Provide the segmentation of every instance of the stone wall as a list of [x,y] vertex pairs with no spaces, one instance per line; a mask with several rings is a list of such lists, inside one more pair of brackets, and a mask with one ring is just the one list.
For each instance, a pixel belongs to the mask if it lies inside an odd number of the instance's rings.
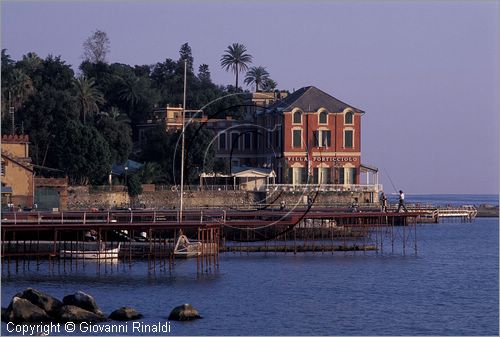
[[[158,209],[163,208],[173,209],[179,207],[180,192],[167,190],[151,192],[144,192],[140,195],[131,199],[126,192],[105,191],[94,190],[84,186],[68,187],[68,209],[76,209],[101,208],[106,209],[115,207],[152,208]],[[245,191],[184,191],[184,203],[185,207],[209,207],[238,206],[247,205],[254,202],[254,193]]]
[[358,203],[361,205],[375,205],[378,201],[378,196],[373,203],[373,193],[365,192],[338,191],[334,192],[328,192],[324,191],[316,193],[315,191],[305,193],[299,192],[288,192],[274,191],[273,193],[269,193],[265,202],[264,203],[273,205],[277,207],[280,205],[281,201],[285,201],[286,205],[288,208],[296,206],[301,207],[307,205],[307,199],[310,195],[314,200],[314,205],[318,207],[329,207],[336,206],[343,207],[352,204],[355,198],[358,198]]
[[127,192],[90,191],[88,186],[68,186],[67,209],[71,210],[80,209],[98,208],[98,209],[102,208],[106,209],[114,207],[129,207],[129,197]]

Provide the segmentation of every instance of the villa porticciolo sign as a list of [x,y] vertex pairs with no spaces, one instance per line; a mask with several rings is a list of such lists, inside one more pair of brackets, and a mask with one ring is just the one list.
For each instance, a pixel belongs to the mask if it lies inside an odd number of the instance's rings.
[[[313,156],[311,161],[318,162],[357,162],[359,158],[355,157],[335,157],[317,156]],[[288,160],[298,162],[304,162],[308,161],[306,156],[300,157],[289,157]]]

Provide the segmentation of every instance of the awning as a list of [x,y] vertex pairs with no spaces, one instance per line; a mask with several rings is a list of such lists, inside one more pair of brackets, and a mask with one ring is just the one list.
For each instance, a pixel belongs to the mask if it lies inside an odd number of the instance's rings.
[[360,167],[361,172],[369,172],[376,173],[378,172],[378,168],[374,166],[369,165],[361,164]]
[[[124,175],[125,171],[127,171],[127,174],[131,174],[141,169],[144,165],[144,164],[139,163],[132,160],[127,160],[124,164],[118,165],[120,164],[113,164],[111,174],[116,176],[120,176]],[[127,170],[124,169],[127,168]]]

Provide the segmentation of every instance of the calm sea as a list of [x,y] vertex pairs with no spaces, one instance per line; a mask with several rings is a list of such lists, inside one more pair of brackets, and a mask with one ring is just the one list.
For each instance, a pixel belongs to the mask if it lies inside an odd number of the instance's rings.
[[[92,263],[73,271],[57,268],[50,270],[45,263],[38,270],[32,266],[18,272],[2,270],[2,306],[6,307],[15,293],[27,287],[35,287],[61,298],[67,294],[82,290],[93,295],[104,312],[108,313],[124,305],[135,307],[144,314],[143,324],[163,323],[172,308],[183,303],[193,303],[204,319],[185,323],[171,322],[171,335],[499,335],[499,218],[478,218],[472,223],[418,224],[418,254],[414,255],[411,250],[405,255],[397,248],[395,253],[328,253],[247,255],[231,254],[222,256],[220,271],[206,275],[196,275],[196,261],[178,261],[173,271],[148,271],[147,262],[136,262],[131,266],[123,264],[99,270]],[[426,199],[421,196],[421,202],[473,204],[488,203],[498,205],[498,196],[431,196]],[[2,335],[7,334],[6,325],[2,322]],[[132,323],[128,323],[128,332],[132,335]]]

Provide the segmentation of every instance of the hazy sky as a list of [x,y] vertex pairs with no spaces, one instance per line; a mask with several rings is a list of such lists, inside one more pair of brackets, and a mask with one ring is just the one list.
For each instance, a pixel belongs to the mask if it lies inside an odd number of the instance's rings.
[[388,192],[394,192],[388,174],[397,188],[409,193],[499,193],[499,1],[350,2],[334,1],[307,2],[297,1],[253,2],[175,1],[45,2],[2,1],[1,10],[2,45],[16,61],[32,50],[43,58],[50,54],[59,55],[76,70],[81,61],[82,43],[96,29],[104,30],[112,41],[108,61],[130,64],[152,64],[170,58],[177,59],[179,47],[187,41],[192,48],[196,68],[201,63],[209,64],[214,82],[218,84],[234,84],[234,75],[220,69],[219,60],[226,47],[233,42],[243,43],[254,57],[254,65],[265,65],[280,89],[297,89],[303,86],[313,85],[366,112],[362,120],[362,162],[380,168],[380,180]]

